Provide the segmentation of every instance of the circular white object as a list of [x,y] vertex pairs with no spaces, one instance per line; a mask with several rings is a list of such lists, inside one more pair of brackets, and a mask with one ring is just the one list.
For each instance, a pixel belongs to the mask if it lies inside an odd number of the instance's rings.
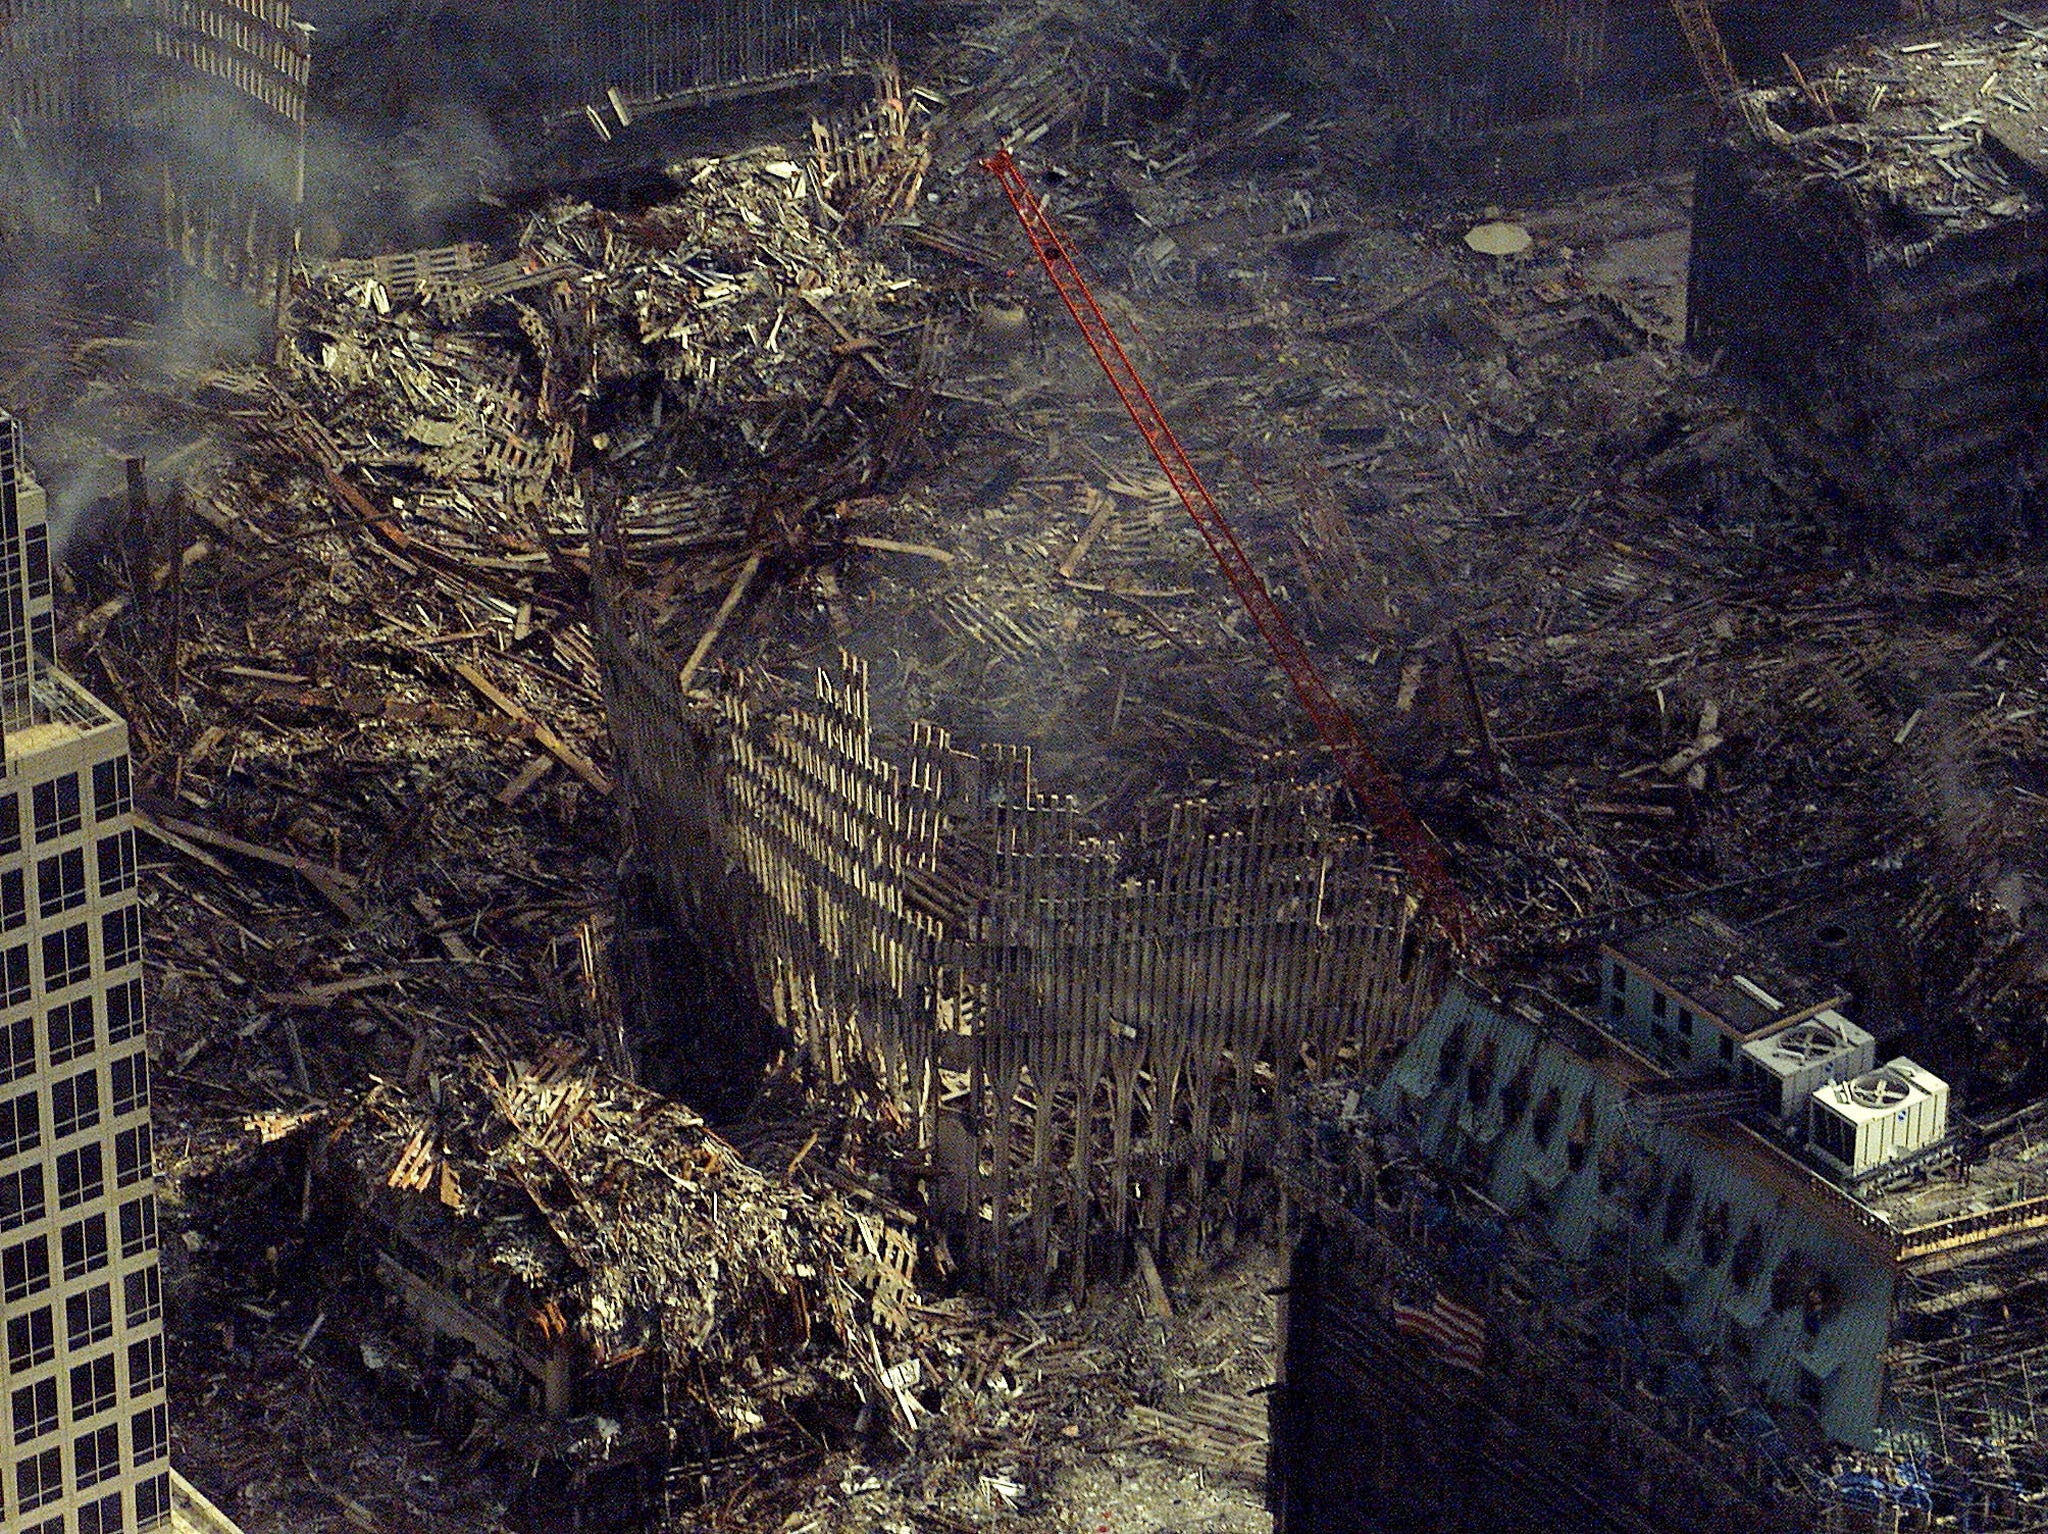
[[1480,224],[1469,230],[1465,237],[1466,246],[1478,253],[1496,256],[1509,256],[1521,254],[1530,249],[1533,241],[1527,228],[1515,223],[1497,221]]

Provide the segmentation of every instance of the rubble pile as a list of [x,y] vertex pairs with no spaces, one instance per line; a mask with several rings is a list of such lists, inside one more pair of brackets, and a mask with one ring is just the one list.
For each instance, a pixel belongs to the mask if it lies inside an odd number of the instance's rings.
[[[708,1447],[724,1448],[762,1430],[787,1428],[791,1410],[837,1394],[851,1413],[863,1399],[875,1399],[913,1428],[921,1409],[906,1384],[924,1376],[910,1337],[914,1245],[903,1227],[850,1209],[838,1196],[760,1174],[688,1110],[585,1063],[580,1048],[557,1040],[534,1059],[507,1058],[501,1042],[480,1038],[478,1051],[434,1076],[431,1092],[409,1093],[393,1083],[377,1083],[332,1133],[356,1201],[405,1261],[429,1270],[400,1283],[441,1285],[503,1324],[516,1350],[543,1358],[558,1348],[578,1378],[546,1403],[555,1417],[601,1412],[625,1420],[631,1440],[690,1428],[694,1410]],[[509,1389],[471,1381],[503,1418],[521,1397],[517,1367]],[[604,1454],[646,1450],[644,1441],[603,1443]]]

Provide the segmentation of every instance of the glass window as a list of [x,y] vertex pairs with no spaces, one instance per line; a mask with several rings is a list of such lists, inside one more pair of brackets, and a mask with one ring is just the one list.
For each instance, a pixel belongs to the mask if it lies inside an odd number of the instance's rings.
[[31,1091],[0,1104],[0,1159],[36,1148],[41,1143],[37,1094]]
[[8,949],[0,957],[0,986],[4,986],[4,991],[0,991],[0,1005],[12,1006],[29,1000],[33,993],[28,946],[23,944]]
[[45,935],[41,941],[46,989],[54,991],[89,978],[91,971],[91,961],[88,928],[83,923]]
[[59,1155],[56,1163],[57,1185],[60,1210],[73,1208],[82,1203],[100,1198],[105,1192],[102,1146],[96,1141]]
[[98,1077],[95,1070],[88,1070],[54,1084],[51,1090],[53,1136],[60,1141],[72,1135],[96,1127],[100,1121]]
[[[54,1321],[52,1307],[43,1306],[32,1311],[10,1317],[7,1323],[8,1363],[11,1371],[21,1373],[48,1362],[54,1357]],[[56,1408],[53,1393],[50,1409],[53,1420]]]
[[139,1467],[153,1463],[168,1453],[167,1407],[162,1403],[135,1414],[131,1420],[132,1461]]
[[143,1480],[135,1489],[137,1528],[140,1534],[163,1527],[170,1521],[171,1509],[169,1474],[165,1472]]
[[74,1441],[74,1475],[77,1488],[83,1490],[118,1475],[120,1469],[119,1430],[117,1423],[84,1433]]
[[50,596],[52,592],[52,580],[48,530],[46,525],[36,523],[23,531],[24,553],[24,573],[27,600],[33,601]]
[[117,1133],[115,1141],[118,1186],[124,1188],[153,1175],[152,1131],[150,1125],[146,1122]]
[[0,1175],[0,1231],[12,1230],[44,1217],[46,1210],[43,1167],[39,1164],[30,1164],[14,1172]]
[[32,803],[37,842],[44,842],[80,830],[82,819],[79,778],[75,772],[33,786]]
[[47,1023],[48,1045],[51,1064],[62,1064],[92,1054],[95,1047],[94,1010],[92,998],[87,996],[51,1009]]
[[0,1294],[9,1302],[17,1301],[48,1288],[51,1280],[47,1236],[35,1235],[23,1242],[0,1250]]
[[142,982],[137,978],[110,986],[107,991],[107,1035],[109,1043],[118,1043],[140,1034],[144,1027],[144,1015]]
[[25,1512],[61,1498],[63,1491],[61,1449],[52,1449],[23,1458],[16,1466],[16,1488],[18,1508]]
[[124,1312],[126,1324],[131,1328],[161,1316],[161,1287],[158,1267],[153,1266],[128,1273],[124,1278]]
[[71,1351],[78,1352],[112,1335],[113,1323],[110,1285],[102,1284],[68,1297],[66,1301],[67,1345]]
[[153,1195],[146,1195],[123,1204],[119,1212],[123,1257],[132,1257],[158,1248],[157,1211]]
[[79,1534],[122,1534],[122,1498],[118,1492],[79,1508],[78,1517]]
[[107,1222],[104,1213],[95,1213],[61,1228],[60,1239],[64,1276],[67,1282],[105,1267],[109,1260]]
[[97,874],[100,896],[105,896],[132,888],[135,884],[137,867],[135,833],[131,830],[124,830],[111,836],[100,838],[96,847]]
[[164,1351],[162,1335],[153,1335],[130,1344],[128,1351],[129,1376],[131,1394],[140,1396],[162,1388],[164,1381]]
[[84,904],[87,895],[83,848],[70,848],[52,856],[40,859],[37,863],[39,916],[47,920]]
[[124,755],[95,765],[93,769],[94,813],[96,821],[103,821],[128,813],[132,806],[129,759]]
[[12,1392],[12,1427],[15,1444],[27,1443],[57,1428],[58,1421],[57,1381],[53,1377],[17,1389]]
[[106,913],[102,918],[102,934],[105,967],[110,971],[139,960],[141,952],[140,914],[138,906],[128,905]]
[[8,793],[0,796],[0,855],[18,851],[22,845],[22,831],[18,793]]
[[114,1354],[110,1354],[75,1366],[70,1371],[72,1419],[80,1422],[112,1407],[116,1398],[116,1367]]
[[114,1113],[119,1116],[149,1105],[148,1061],[145,1053],[138,1051],[111,1062],[110,1077]]
[[32,1018],[25,1017],[0,1024],[0,1083],[11,1082],[36,1070],[35,1049]]
[[0,872],[0,930],[12,930],[25,924],[27,920],[26,876],[24,868],[14,867]]

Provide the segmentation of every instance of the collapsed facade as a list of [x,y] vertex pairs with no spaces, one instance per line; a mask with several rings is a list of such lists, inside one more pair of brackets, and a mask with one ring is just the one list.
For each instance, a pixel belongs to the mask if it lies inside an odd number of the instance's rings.
[[2031,537],[2039,531],[2044,474],[2040,424],[2048,409],[2048,142],[2037,120],[2048,107],[2043,27],[2017,17],[1914,44],[1893,43],[1839,62],[1811,93],[1788,88],[1745,95],[1740,119],[1710,143],[1697,180],[1687,320],[1691,346],[1724,358],[1759,390],[1773,429],[1835,481],[1848,515],[1916,550],[1942,550],[1983,537]]
[[852,1423],[865,1403],[908,1432],[923,1410],[911,1387],[928,1378],[915,1322],[913,1218],[762,1175],[688,1110],[613,1076],[569,1042],[494,1038],[425,1093],[383,1085],[340,1125],[304,1115],[269,1122],[267,1135],[328,1135],[314,1155],[322,1180],[371,1242],[391,1321],[364,1354],[393,1395],[417,1404],[449,1435],[529,1463],[528,1514],[574,1505],[579,1527],[632,1527],[674,1516],[698,1500],[696,1473],[728,1455],[783,1456],[802,1435]]

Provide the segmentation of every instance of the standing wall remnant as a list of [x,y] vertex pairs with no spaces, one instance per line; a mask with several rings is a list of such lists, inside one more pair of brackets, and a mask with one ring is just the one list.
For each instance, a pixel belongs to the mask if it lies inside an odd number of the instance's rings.
[[1271,1141],[1273,1112],[1302,1076],[1318,1078],[1342,1059],[1369,1067],[1389,1057],[1417,1028],[1440,986],[1446,960],[1368,837],[1335,819],[1330,788],[1275,778],[1174,805],[1164,820],[1109,832],[1033,782],[1029,752],[999,745],[965,752],[939,727],[918,723],[899,754],[874,737],[865,665],[849,654],[805,702],[769,708],[742,678],[707,704],[685,697],[666,651],[612,599],[618,572],[600,537],[595,552],[598,643],[631,834],[673,920],[783,1030],[818,1083],[879,1091],[894,1102],[933,1163],[932,1194],[970,1266],[997,1295],[1043,1294],[1057,1281],[1078,1295],[1101,1265],[1119,1269],[1134,1239],[1190,1259],[1231,1240]]

